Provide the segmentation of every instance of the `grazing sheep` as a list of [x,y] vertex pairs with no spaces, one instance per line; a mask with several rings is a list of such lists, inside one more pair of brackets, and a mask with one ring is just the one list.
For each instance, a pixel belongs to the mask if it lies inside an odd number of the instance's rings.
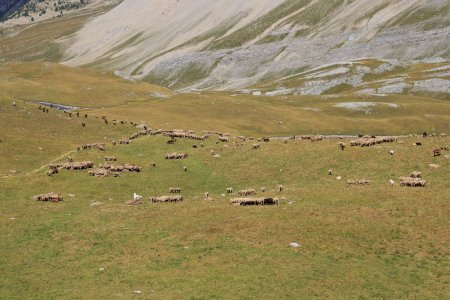
[[434,149],[433,151],[433,155],[434,157],[441,156],[442,152],[441,154],[441,149]]
[[177,202],[181,202],[183,201],[183,197],[180,195],[175,195],[173,196],[168,196],[154,197],[150,197],[149,200],[150,202],[155,203],[168,203]]
[[266,188],[264,187],[262,187],[261,190],[262,193],[265,193],[266,192]]
[[155,162],[151,162],[150,165],[151,167],[155,168],[156,167],[156,163]]
[[412,178],[421,178],[422,176],[421,172],[417,171],[413,171],[410,176]]
[[186,166],[183,166],[183,169],[186,173],[187,171],[188,170]]
[[169,193],[173,193],[177,194],[181,193],[181,188],[177,187],[170,187],[169,189]]
[[366,185],[370,184],[370,181],[365,179],[360,179],[354,180],[348,179],[347,182],[348,186],[357,185]]
[[165,159],[168,160],[173,160],[184,159],[188,158],[188,154],[184,153],[180,153],[174,152],[176,153],[170,153],[166,154]]
[[40,194],[32,197],[32,199],[36,201],[53,202],[58,202],[63,201],[63,197],[62,197],[57,194],[53,192],[49,192],[51,193],[44,194]]
[[199,148],[198,147],[198,146],[194,144],[192,147],[195,149]]
[[268,198],[235,198],[230,200],[230,205],[241,206],[245,206],[264,205],[278,205],[279,203],[279,199],[277,198],[272,198],[266,197]]
[[133,199],[134,201],[138,201],[142,199],[143,197],[142,196],[135,193],[133,195]]
[[394,150],[390,150],[389,153],[390,155],[394,155]]
[[118,177],[119,175],[119,173],[117,172],[112,172],[111,169],[97,168],[99,169],[94,169],[89,171],[88,173],[90,176],[101,177],[110,177],[108,176]]
[[420,178],[405,177],[401,177],[399,178],[400,184],[400,186],[415,187],[424,187],[427,185],[427,181]]
[[339,141],[338,146],[341,150],[345,150],[346,146],[346,144],[342,142],[340,142]]
[[105,161],[109,162],[113,161],[117,161],[117,159],[118,158],[114,157],[110,156],[112,157],[106,156],[104,157]]
[[328,175],[331,175],[329,176],[333,175],[333,173],[332,169],[329,169],[328,171]]
[[245,196],[256,195],[256,190],[252,189],[246,189],[238,191],[238,195],[241,196]]
[[204,197],[205,199],[209,198],[209,193],[207,192],[204,193]]
[[233,192],[233,188],[229,187],[231,188],[227,188],[226,191],[228,194],[232,194]]
[[391,179],[390,178],[389,182],[391,185],[392,187],[395,183],[395,181]]
[[283,185],[279,185],[278,188],[279,192],[283,192],[284,190],[284,186]]

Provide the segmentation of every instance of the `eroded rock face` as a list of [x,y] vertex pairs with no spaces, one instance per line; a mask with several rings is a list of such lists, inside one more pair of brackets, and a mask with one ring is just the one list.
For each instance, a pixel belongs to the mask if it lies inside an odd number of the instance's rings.
[[[402,0],[394,2],[386,0],[365,0],[345,2],[341,5],[332,4],[327,0],[310,1],[303,4],[297,3],[289,9],[283,9],[288,0],[252,0],[243,2],[236,0],[219,0],[212,3],[205,0],[164,1],[148,0],[126,0],[113,10],[92,20],[73,37],[73,44],[67,51],[67,64],[76,65],[99,62],[101,66],[114,69],[123,77],[146,80],[159,83],[178,90],[201,89],[238,89],[272,78],[276,79],[300,70],[368,57],[394,59],[404,62],[425,58],[432,62],[440,61],[440,56],[448,58],[447,46],[450,35],[447,0]],[[319,88],[319,82],[299,89],[298,94],[315,95],[340,84],[359,85],[363,71],[330,80],[326,76],[344,74],[347,70],[343,68],[321,75],[320,80],[325,80],[325,88]],[[380,74],[394,70],[395,65],[384,64],[372,70],[374,74]],[[399,84],[386,88],[385,93],[400,93],[404,87]],[[312,11],[326,11],[323,19],[309,20]],[[414,18],[415,14],[420,15],[429,14],[424,18]],[[284,94],[283,89],[274,95]]]

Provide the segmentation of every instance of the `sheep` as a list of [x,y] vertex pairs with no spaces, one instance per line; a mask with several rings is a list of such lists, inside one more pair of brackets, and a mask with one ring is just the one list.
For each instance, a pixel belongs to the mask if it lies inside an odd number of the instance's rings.
[[150,202],[155,203],[160,203],[177,202],[181,202],[183,201],[183,197],[180,195],[175,195],[173,196],[168,196],[154,197],[150,197],[149,200]]
[[421,178],[422,176],[421,172],[415,171],[413,171],[410,176],[412,178]]
[[328,173],[329,176],[333,175],[333,173],[332,169],[330,169],[329,168]]
[[67,156],[67,160],[70,162],[73,162],[73,158],[71,156]]
[[283,185],[279,185],[278,188],[279,192],[283,192],[284,190],[284,186]]
[[155,162],[151,162],[150,165],[151,167],[155,168],[156,167],[156,163]]
[[83,126],[81,127],[86,127],[86,124],[84,123],[80,124]]
[[140,195],[139,195],[135,193],[133,195],[133,199],[134,201],[138,201],[142,199],[144,197]]
[[400,184],[400,186],[417,187],[426,187],[427,183],[427,181],[420,178],[405,177],[401,177],[399,178]]
[[32,197],[33,200],[37,201],[54,202],[58,202],[63,201],[63,197],[58,195],[58,194],[52,192],[50,193],[37,195]]
[[390,179],[389,182],[391,185],[392,186],[394,186],[395,182],[394,180]]
[[253,189],[246,189],[238,191],[238,195],[241,196],[245,196],[256,195],[256,191]]
[[354,180],[348,179],[347,182],[348,186],[355,185],[366,185],[370,184],[370,181],[365,179],[360,179]]
[[119,173],[117,172],[112,172],[111,169],[98,168],[98,169],[91,170],[87,173],[91,176],[100,177],[110,177],[108,176],[118,177],[119,175]]
[[169,189],[169,193],[181,193],[181,188],[177,187],[170,187]]
[[434,149],[433,151],[433,155],[434,157],[439,156],[442,154],[441,151],[441,149]]
[[262,193],[265,193],[266,192],[266,188],[264,187],[262,187],[261,190]]
[[241,206],[261,205],[278,205],[279,203],[279,199],[277,198],[270,198],[266,197],[268,198],[238,198],[230,199],[230,205]]
[[341,150],[345,150],[346,146],[346,144],[342,142],[340,142],[339,141],[338,146]]
[[187,167],[185,166],[183,166],[183,171],[187,172]]
[[255,150],[260,148],[262,146],[259,144],[252,144],[252,149],[256,149]]
[[170,153],[166,154],[165,159],[168,160],[180,159],[184,159],[188,158],[188,154],[184,153],[180,153],[174,152],[176,153]]
[[392,157],[394,154],[394,150],[390,150],[389,153]]
[[233,192],[233,188],[230,187],[226,189],[226,191],[228,194],[232,194]]
[[204,198],[207,199],[209,198],[209,193],[207,192],[204,193]]

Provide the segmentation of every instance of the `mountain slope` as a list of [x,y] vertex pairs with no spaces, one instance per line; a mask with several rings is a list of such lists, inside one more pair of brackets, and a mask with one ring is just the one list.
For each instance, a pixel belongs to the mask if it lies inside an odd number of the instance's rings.
[[238,1],[178,0],[162,1],[126,0],[111,11],[90,21],[73,37],[64,41],[69,44],[64,63],[71,65],[87,65],[116,70],[119,75],[150,81],[177,89],[235,89],[293,74],[299,71],[323,65],[369,57],[395,59],[405,62],[418,59],[450,56],[447,44],[450,37],[450,4],[444,0],[401,0],[393,2],[388,0],[263,0]]

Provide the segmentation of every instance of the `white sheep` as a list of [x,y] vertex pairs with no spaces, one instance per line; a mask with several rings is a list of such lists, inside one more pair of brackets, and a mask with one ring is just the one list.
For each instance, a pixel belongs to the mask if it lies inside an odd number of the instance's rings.
[[395,181],[391,179],[390,178],[389,183],[393,186],[395,183]]
[[134,192],[133,197],[134,201],[138,201],[142,199],[143,197],[144,196],[139,195],[135,193]]
[[394,150],[390,150],[389,153],[390,155],[394,155]]

